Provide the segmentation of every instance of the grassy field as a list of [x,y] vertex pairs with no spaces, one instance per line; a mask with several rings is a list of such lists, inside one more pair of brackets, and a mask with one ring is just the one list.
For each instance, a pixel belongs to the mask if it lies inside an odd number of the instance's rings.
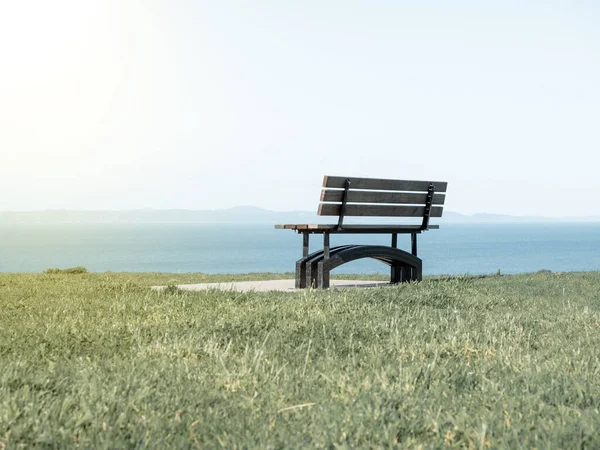
[[149,285],[274,278],[273,274],[230,276],[155,274],[0,274],[0,449],[25,447],[60,448],[216,448],[387,447],[414,448],[600,448],[600,273],[536,274],[509,276],[434,278],[414,284],[391,287],[287,293],[264,293],[151,291]]

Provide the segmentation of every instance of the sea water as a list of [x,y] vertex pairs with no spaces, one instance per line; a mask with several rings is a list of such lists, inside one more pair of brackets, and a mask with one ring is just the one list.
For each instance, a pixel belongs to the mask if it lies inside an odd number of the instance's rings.
[[[83,266],[92,271],[243,273],[252,272],[294,272],[296,260],[301,256],[302,237],[291,230],[275,230],[272,225],[196,224],[45,224],[12,225],[0,224],[0,272],[40,272],[47,268]],[[517,224],[442,224],[440,230],[432,230],[419,235],[418,255],[423,259],[424,274],[475,274],[531,272],[543,269],[555,271],[585,271],[600,270],[600,223],[521,223]],[[331,245],[357,243],[390,245],[390,235],[331,235]],[[366,259],[340,266],[335,273],[388,273],[388,267],[379,262]],[[322,236],[311,235],[311,251],[322,247]],[[399,235],[399,247],[409,250],[410,240],[408,235]]]

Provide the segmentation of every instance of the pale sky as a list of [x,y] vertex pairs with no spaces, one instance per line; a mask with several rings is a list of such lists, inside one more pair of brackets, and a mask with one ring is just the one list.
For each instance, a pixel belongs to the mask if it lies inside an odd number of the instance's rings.
[[323,174],[448,181],[447,210],[464,213],[484,212],[520,215],[573,216],[599,215],[600,181],[600,4],[596,1],[403,1],[399,0],[329,1],[172,1],[0,0],[0,210],[181,208],[206,209],[251,205],[277,210],[316,210]]

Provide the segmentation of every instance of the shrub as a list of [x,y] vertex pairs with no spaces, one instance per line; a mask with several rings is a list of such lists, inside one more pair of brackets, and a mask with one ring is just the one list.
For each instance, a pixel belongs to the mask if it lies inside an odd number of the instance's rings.
[[179,287],[173,284],[168,284],[163,290],[164,293],[169,295],[178,294],[184,292]]
[[76,266],[78,267],[74,267],[65,269],[55,268],[51,268],[44,270],[43,274],[81,274],[86,273],[88,272],[86,268],[81,266]]

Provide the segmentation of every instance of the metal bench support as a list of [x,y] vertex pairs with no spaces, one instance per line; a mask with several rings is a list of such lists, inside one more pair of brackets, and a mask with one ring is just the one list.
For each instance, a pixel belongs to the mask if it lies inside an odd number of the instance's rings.
[[309,234],[307,233],[303,233],[303,257],[304,257],[308,256],[309,252]]

